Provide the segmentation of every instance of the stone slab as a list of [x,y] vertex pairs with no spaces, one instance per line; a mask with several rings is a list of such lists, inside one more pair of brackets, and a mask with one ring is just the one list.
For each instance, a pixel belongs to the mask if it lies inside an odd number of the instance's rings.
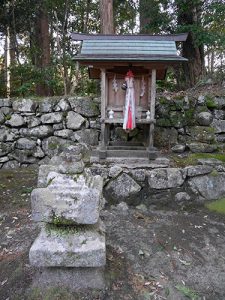
[[33,220],[39,222],[46,222],[58,224],[94,224],[98,222],[100,210],[103,204],[103,198],[102,194],[103,184],[103,179],[99,176],[95,176],[84,174],[73,176],[68,176],[54,172],[50,172],[48,176],[48,181],[49,183],[47,188],[40,188],[33,190],[31,195],[32,213]]
[[50,225],[43,227],[39,235],[33,244],[30,250],[29,255],[30,264],[39,267],[85,267],[83,268],[92,267],[103,267],[106,263],[105,236],[99,225],[94,226],[60,227]]
[[104,268],[60,268],[56,267],[54,268],[41,268],[35,273],[32,284],[32,288],[44,289],[49,288],[58,288],[67,289],[71,291],[83,290],[92,289],[99,289],[101,290],[105,288],[106,282],[105,284]]

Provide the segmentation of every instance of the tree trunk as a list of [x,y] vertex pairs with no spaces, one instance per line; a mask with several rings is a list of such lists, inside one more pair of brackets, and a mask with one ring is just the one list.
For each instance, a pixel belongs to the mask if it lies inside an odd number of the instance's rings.
[[44,7],[40,7],[38,13],[37,12],[36,25],[36,43],[37,49],[35,62],[36,66],[41,70],[39,71],[43,71],[43,75],[44,77],[41,83],[36,84],[36,91],[39,96],[49,96],[53,94],[52,90],[51,89],[45,82],[49,80],[49,79],[45,72],[45,68],[47,68],[51,65],[50,46],[49,25],[47,12],[42,8]]
[[[205,72],[204,55],[204,50],[203,45],[196,45],[193,33],[190,32],[187,39],[183,44],[182,55],[189,60],[188,63],[183,63],[183,68],[187,87],[188,86],[192,86],[196,84]],[[196,25],[201,26],[200,21],[201,1],[196,1],[195,4],[189,5],[187,10],[188,0],[184,1],[177,1],[178,17],[178,25],[182,27],[183,26],[189,26]]]
[[100,0],[100,10],[101,28],[101,33],[104,34],[114,34],[114,27],[113,8],[113,0]]

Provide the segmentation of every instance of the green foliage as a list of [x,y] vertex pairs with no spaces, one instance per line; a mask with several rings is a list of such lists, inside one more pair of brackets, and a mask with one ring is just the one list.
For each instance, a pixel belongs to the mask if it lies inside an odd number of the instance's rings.
[[208,203],[205,205],[210,211],[213,211],[221,214],[225,214],[225,198],[220,198],[222,199],[219,199],[215,201]]

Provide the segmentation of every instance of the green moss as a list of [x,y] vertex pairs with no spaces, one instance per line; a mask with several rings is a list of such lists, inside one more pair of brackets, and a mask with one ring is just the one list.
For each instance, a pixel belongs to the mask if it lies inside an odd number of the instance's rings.
[[[198,163],[197,159],[211,159],[211,158],[220,160],[220,161],[225,163],[225,154],[221,153],[194,153],[187,156],[188,157],[172,156],[172,157],[177,167],[185,167],[191,165],[197,165]],[[214,176],[216,176],[214,172]]]
[[172,125],[170,119],[163,118],[159,118],[161,119],[158,119],[156,123],[158,125],[156,126],[165,127],[171,127]]
[[206,96],[206,100],[205,103],[206,101],[206,106],[211,109],[215,109],[219,107],[218,106],[217,103],[213,100],[214,99],[209,96]]
[[50,143],[49,142],[48,147],[50,150],[54,150],[58,148],[59,145],[56,143]]
[[65,218],[57,216],[58,215],[54,215],[52,219],[52,224],[57,225],[73,225],[74,223],[73,221],[65,219]]
[[168,100],[166,98],[160,97],[159,100],[158,100],[161,105],[169,103],[168,102]]
[[70,224],[64,224],[62,226],[60,222],[60,224],[56,224],[50,223],[46,224],[46,231],[49,235],[54,234],[55,234],[58,236],[72,234],[78,234],[84,232],[88,227],[88,225],[75,225],[77,226],[71,224],[73,222],[70,222]]
[[11,119],[11,115],[5,115],[4,119],[5,117],[5,121],[6,121]]
[[221,198],[223,199],[219,199],[215,201],[208,203],[205,205],[207,209],[208,208],[210,211],[214,211],[221,214],[225,214],[225,198]]

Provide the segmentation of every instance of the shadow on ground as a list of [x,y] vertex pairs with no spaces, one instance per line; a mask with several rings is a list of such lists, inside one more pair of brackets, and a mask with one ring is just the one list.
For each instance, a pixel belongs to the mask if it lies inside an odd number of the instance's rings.
[[74,299],[106,300],[111,299],[169,299],[173,300],[192,299],[219,300],[225,299],[225,287],[224,283],[225,273],[225,216],[210,213],[204,209],[194,209],[190,211],[177,211],[165,210],[143,211],[132,208],[128,209],[115,207],[103,211],[102,217],[106,225],[107,255],[107,264],[105,272],[106,287],[102,291],[95,290],[75,291],[67,281],[55,286],[38,287],[33,284],[37,274],[43,272],[30,266],[28,259],[28,251],[39,230],[32,222],[30,218],[30,193],[32,188],[36,187],[37,169],[33,168],[11,170],[0,170],[0,300],[23,299],[35,300],[40,299],[50,300],[59,299],[67,300]]

